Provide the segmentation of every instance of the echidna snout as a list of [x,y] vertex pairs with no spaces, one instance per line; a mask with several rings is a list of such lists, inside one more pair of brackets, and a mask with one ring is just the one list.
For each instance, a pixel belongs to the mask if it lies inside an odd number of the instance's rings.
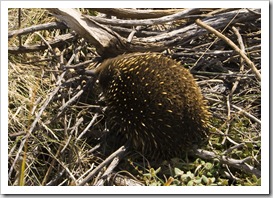
[[143,153],[147,153],[158,156],[163,156],[167,158],[175,156],[182,152],[190,149],[193,145],[197,145],[205,140],[208,129],[207,123],[209,115],[206,105],[200,90],[190,72],[177,62],[158,53],[134,53],[122,55],[112,59],[105,60],[98,68],[99,78],[99,82],[103,92],[107,106],[107,117],[109,128],[123,134],[135,149]]

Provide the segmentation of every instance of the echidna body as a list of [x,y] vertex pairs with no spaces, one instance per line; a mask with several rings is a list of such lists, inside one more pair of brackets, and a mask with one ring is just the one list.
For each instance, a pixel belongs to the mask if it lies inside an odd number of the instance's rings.
[[99,74],[99,84],[101,85],[107,106],[107,113],[109,128],[124,134],[131,144],[133,148],[143,153],[148,153],[154,156],[160,156],[166,158],[173,157],[191,148],[196,144],[200,144],[206,137],[208,130],[207,122],[209,115],[206,105],[200,90],[190,72],[177,62],[158,53],[134,53],[119,56],[115,58],[104,61],[97,70]]

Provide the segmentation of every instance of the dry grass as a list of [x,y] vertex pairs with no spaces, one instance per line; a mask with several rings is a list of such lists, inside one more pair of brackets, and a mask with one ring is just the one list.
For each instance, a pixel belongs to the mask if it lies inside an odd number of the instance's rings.
[[[76,36],[74,40],[61,47],[31,53],[9,54],[9,113],[8,117],[9,127],[9,185],[76,185],[116,149],[122,146],[104,134],[108,134],[103,113],[103,105],[99,99],[100,91],[92,79],[83,75],[79,75],[72,69],[65,71],[63,66],[68,63],[72,65],[89,60],[94,56],[94,49]],[[229,46],[220,40],[215,40],[215,36],[209,34],[183,46],[177,46],[172,52],[173,57],[185,63],[190,67],[210,105],[210,111],[212,113],[210,143],[202,148],[221,156],[225,156],[246,162],[251,166],[260,170],[261,162],[260,150],[261,142],[261,127],[259,121],[261,117],[261,85],[248,68],[243,66],[241,57],[232,52],[225,52],[231,50]],[[255,175],[215,160],[189,155],[163,162],[159,165],[153,162],[139,160],[140,154],[130,152],[119,164],[110,178],[109,185],[118,184],[131,181],[133,185],[260,185],[261,179]],[[260,31],[259,22],[238,24],[248,56],[260,70]],[[21,36],[21,40],[15,36],[9,40],[9,46],[19,46],[20,41],[23,45],[42,44],[42,38],[50,40],[59,35],[64,34],[68,30],[43,30],[38,33],[32,33]],[[22,9],[21,28],[53,21],[55,19],[44,9]],[[9,31],[18,29],[18,9],[9,9]],[[105,167],[89,181],[88,185],[97,184]],[[224,34],[236,43],[237,37],[229,28]],[[213,41],[210,53],[201,56],[196,52],[204,52]],[[238,84],[233,93],[231,90],[237,80]],[[78,53],[74,51],[80,46]],[[98,143],[102,145],[97,148]],[[198,57],[202,57],[198,62]]]

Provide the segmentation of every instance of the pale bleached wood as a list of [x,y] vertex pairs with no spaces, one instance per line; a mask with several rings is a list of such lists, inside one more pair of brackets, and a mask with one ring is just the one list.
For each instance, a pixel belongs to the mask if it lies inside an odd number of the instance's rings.
[[114,8],[90,8],[90,10],[97,11],[105,14],[110,15],[116,16],[120,18],[124,18],[141,19],[156,18],[174,14],[178,12],[185,10],[183,9],[171,9],[149,10],[130,9]]

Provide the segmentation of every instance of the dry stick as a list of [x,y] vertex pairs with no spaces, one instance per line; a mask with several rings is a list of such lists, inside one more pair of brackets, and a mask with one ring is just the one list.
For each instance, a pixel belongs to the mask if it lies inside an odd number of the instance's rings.
[[84,44],[85,40],[83,39],[82,39],[80,44],[74,51],[67,64],[69,66],[75,58],[77,53],[81,50]]
[[243,143],[237,144],[225,150],[222,154],[225,155],[232,152],[233,150],[243,147],[245,145],[244,141]]
[[[158,34],[155,36],[150,36],[143,38],[138,38],[134,40],[127,47],[126,43],[128,44],[126,40],[121,38],[116,39],[117,35],[113,31],[107,28],[107,32],[104,27],[100,26],[94,21],[88,21],[89,27],[83,26],[78,30],[74,26],[78,27],[79,24],[71,23],[75,20],[74,16],[57,16],[68,23],[66,24],[71,24],[72,29],[76,30],[78,34],[86,39],[97,47],[103,52],[111,53],[115,52],[118,54],[128,52],[128,47],[130,52],[141,51],[159,51],[175,45],[180,44],[187,42],[204,34],[207,31],[198,29],[196,24],[192,24],[188,26],[181,28],[173,30],[157,33],[153,31],[146,33]],[[245,9],[240,9],[237,11],[233,11],[226,13],[220,14],[217,16],[208,17],[205,19],[207,24],[213,25],[213,27],[222,28],[226,22],[231,20],[235,13],[239,13],[235,20],[237,22],[242,22],[247,18],[252,21],[258,17],[256,16]],[[47,49],[47,46],[35,45],[33,46],[9,47],[9,53],[17,54],[20,53],[24,53]],[[66,42],[61,42],[55,43],[49,42],[53,48],[62,45]],[[92,31],[85,32],[91,27]],[[61,15],[65,14],[59,11],[57,12]],[[50,11],[56,11],[56,8]],[[116,30],[112,26],[111,29]],[[82,31],[86,33],[81,34]],[[109,48],[109,43],[111,44]],[[93,26],[95,27],[93,30]]]
[[[145,186],[144,184],[139,181],[136,180],[138,179],[133,179],[125,177],[119,174],[115,174],[115,175],[112,180],[113,185],[122,186]],[[131,175],[131,174],[129,175],[133,177],[135,177]]]
[[76,142],[80,140],[80,139],[89,129],[94,123],[98,117],[98,113],[96,113],[93,117],[89,124],[87,126],[79,136],[77,137]]
[[82,186],[84,185],[94,177],[101,169],[112,161],[115,157],[120,156],[125,153],[126,149],[126,147],[125,146],[121,146],[120,148],[113,153],[106,159],[100,164],[86,177],[77,185]]
[[[65,111],[67,107],[77,100],[81,95],[84,92],[82,88],[78,93],[69,100],[61,107],[58,109],[58,113],[57,115],[52,118],[54,119],[52,119],[45,123],[47,123],[47,124],[55,120]],[[67,66],[69,66],[74,59],[77,53],[81,50],[82,46],[80,46],[82,45],[78,46],[72,55],[67,63]],[[82,44],[85,42],[83,41],[80,43]]]
[[[63,106],[59,108],[59,112],[58,113],[53,119],[49,120],[46,123],[48,124],[54,120],[55,120],[64,112],[66,108],[78,98],[83,92],[83,90],[80,90],[78,93],[65,103],[65,101],[63,101]],[[42,183],[42,185],[45,185],[47,180],[48,175],[50,174],[54,165],[55,165],[56,159],[59,155],[61,153],[62,153],[67,146],[72,136],[71,134],[67,142],[63,148],[61,149],[62,146],[60,145],[59,149],[55,157],[52,161],[49,168],[45,178],[44,179]],[[70,65],[75,56],[75,52],[76,54],[79,49],[80,51],[80,47],[78,47],[70,58],[69,62],[68,60],[68,65]],[[67,167],[63,166],[69,174],[70,172]],[[73,179],[74,177],[74,181],[75,180],[74,176],[71,174],[70,174]],[[66,126],[66,124],[64,125]],[[66,131],[66,127],[65,128]]]
[[[51,46],[48,42],[39,32],[35,32],[35,34],[37,34],[44,42],[48,47],[48,48],[52,53],[53,51],[53,50]],[[54,55],[55,55],[55,54],[54,53]]]
[[[52,119],[47,121],[46,124],[52,123],[50,122],[57,120],[55,119],[59,118],[69,105],[76,101],[81,95],[83,93],[83,89],[81,89],[78,93],[69,100],[61,107],[58,110],[58,114],[53,117]],[[79,46],[72,55],[69,60],[67,64],[68,65],[70,65],[73,60],[74,59],[76,55],[75,55],[81,48],[81,46]]]
[[99,180],[99,181],[94,184],[96,186],[103,186],[105,182],[105,181],[107,177],[108,179],[110,172],[111,174],[114,169],[118,164],[120,160],[120,158],[116,157],[115,157],[109,166],[105,171]]
[[177,20],[182,19],[188,16],[192,13],[197,11],[201,9],[197,8],[189,8],[177,13],[166,16],[160,17],[161,18],[147,19],[138,19],[126,20],[118,19],[112,20],[114,19],[108,19],[97,17],[87,15],[83,15],[83,17],[93,20],[99,23],[104,24],[116,26],[127,26],[131,27],[132,26],[151,25],[162,24],[167,22],[171,22]]
[[128,42],[131,42],[133,38],[133,37],[137,31],[139,31],[141,28],[141,26],[137,26],[137,27],[133,29],[133,30],[129,35],[127,39]]
[[73,133],[83,121],[83,118],[82,117],[80,118],[76,121],[76,123],[73,127],[70,133],[70,135],[68,139],[69,140],[67,140],[65,145],[61,151],[61,153],[63,153],[68,145],[72,137]]
[[84,91],[81,89],[78,93],[66,102],[63,106],[58,109],[58,113],[57,114],[52,120],[54,120],[58,118],[69,106],[79,98]]
[[229,137],[219,129],[209,124],[209,127],[215,129],[217,133],[213,132],[209,132],[212,134],[217,134],[218,133],[220,135],[225,136],[223,137],[227,136],[227,138],[231,143],[235,145],[239,145],[240,144],[236,142]]
[[31,26],[32,27],[27,27],[25,28],[12,31],[9,31],[8,34],[8,38],[12,38],[12,37],[17,35],[18,36],[30,33],[37,31],[44,30],[49,30],[57,28],[62,29],[68,28],[67,27],[64,23],[58,22],[51,22],[49,23],[42,24]]
[[[218,38],[215,38],[214,40],[207,48],[203,53],[194,64],[194,66],[190,69],[193,70],[197,67],[197,64],[205,54],[212,46],[213,44],[214,46],[214,42],[215,44],[217,40],[218,42]],[[233,17],[221,32],[222,33],[228,28],[226,27],[230,27],[228,26],[232,23],[239,13],[238,11],[234,17]]]
[[235,72],[231,73],[227,73],[213,72],[197,71],[191,71],[192,74],[200,75],[205,76],[214,76],[229,77],[239,77],[237,76],[246,77],[255,77],[255,75],[253,74],[247,74],[233,73]]
[[227,112],[228,110],[227,115],[228,113],[227,117],[226,124],[227,127],[225,131],[225,135],[221,143],[223,146],[225,142],[229,131],[230,129],[231,115],[230,104],[231,100],[230,102],[230,97],[227,97]]
[[[174,46],[170,44],[175,44],[175,46],[192,41],[193,39],[200,38],[200,36],[207,34],[207,30],[199,28],[196,24],[191,24],[181,28],[168,31],[160,34],[156,36],[146,37],[147,38],[142,38],[136,39],[142,42],[149,43],[159,43],[168,46]],[[249,14],[249,12],[244,9],[240,9],[238,10],[221,14],[203,19],[206,23],[214,27],[220,28],[224,28],[226,23],[231,21],[234,17],[234,15],[238,15],[232,23],[239,22],[243,22],[248,18],[254,19],[253,15]]]
[[[234,83],[230,93],[227,97],[228,116],[228,121],[230,120],[230,105],[232,101],[232,98],[233,94],[237,87],[241,78],[239,75],[236,79],[235,83]],[[232,28],[235,33],[237,37],[238,42],[243,53],[245,54],[245,49],[241,35],[240,35],[238,30],[234,27],[232,27]],[[244,69],[243,60],[243,59],[241,56],[240,61],[240,72],[241,74]],[[227,137],[226,135],[223,139],[222,144],[224,144],[226,140],[226,136]],[[227,126],[229,129],[230,124],[229,122],[228,122]],[[228,130],[225,131],[228,132]]]
[[229,137],[227,137],[227,141],[228,139],[232,144],[236,145],[240,144],[234,141],[234,140]]
[[97,145],[92,148],[93,149],[88,150],[87,154],[90,155],[91,154],[101,146],[102,145],[98,144]]
[[95,177],[94,181],[92,185],[95,186],[95,183],[96,185],[99,179],[100,179],[102,175],[102,171],[98,173],[96,179]]
[[90,59],[92,60],[88,60],[77,64],[64,66],[66,70],[67,69],[73,69],[84,68],[84,66],[89,65],[89,64],[94,62],[94,59]]
[[235,8],[219,8],[221,9],[217,9],[210,12],[205,15],[210,16],[214,16],[214,15],[222,13],[232,11],[237,9]]
[[102,25],[98,23],[93,20],[87,20],[81,13],[74,9],[70,8],[48,8],[48,10],[61,20],[64,21],[71,28],[80,36],[81,36],[88,42],[96,47],[96,53],[107,56],[109,52],[116,54],[116,55],[120,53],[120,51],[123,52],[126,45],[125,39],[124,39],[107,27]]
[[[59,108],[59,112],[58,113],[53,119],[49,120],[46,123],[48,124],[54,120],[55,120],[65,111],[67,107],[77,99],[83,92],[83,90],[80,90],[78,93],[69,100],[66,103],[63,99],[63,106]],[[44,185],[46,184],[48,175],[51,173],[52,169],[56,162],[56,160],[60,153],[62,153],[67,146],[70,141],[72,134],[71,134],[67,142],[63,148],[62,148],[61,144],[60,146],[55,157],[52,161],[49,168],[45,178],[44,179],[42,183],[42,185]],[[67,64],[70,65],[75,56],[75,54],[81,49],[81,45],[80,47],[78,47],[70,58],[70,59]],[[61,164],[70,175],[71,175],[72,179],[76,180],[75,179],[74,176],[71,174],[68,168]],[[65,126],[64,130],[66,131],[67,130],[66,123],[63,125]],[[66,120],[67,119],[64,119],[64,123]],[[52,49],[50,45],[49,47]],[[66,115],[65,116],[66,118]]]
[[82,180],[82,178],[83,178],[94,169],[95,163],[94,162],[90,165],[92,166],[79,177],[74,185],[75,185],[79,182],[78,181]]
[[55,175],[54,178],[44,185],[47,186],[54,186],[52,185],[56,186],[54,184],[62,177],[65,172],[65,169],[63,169],[63,170]]
[[[18,27],[20,30],[21,26],[21,8],[19,8],[18,11]],[[22,40],[20,35],[18,36],[19,42],[19,46],[22,46]]]
[[[64,138],[65,140],[68,136],[68,125],[70,125],[70,122],[72,118],[71,116],[70,119],[70,121],[68,121],[67,120],[67,114],[65,111],[64,116],[64,120],[63,118],[64,126]],[[62,103],[65,104],[65,99],[63,96],[62,101]]]
[[[44,148],[48,151],[49,155],[53,157],[53,158],[52,162],[55,164],[54,160],[55,161],[56,161],[63,167],[63,171],[64,169],[69,175],[71,179],[72,177],[73,182],[76,182],[76,180],[74,176],[68,168],[63,162],[58,159],[58,157],[60,153],[61,144],[56,154],[55,156],[50,149],[51,148],[49,148],[44,145]],[[43,143],[39,141],[40,144],[44,144]]]
[[248,8],[246,8],[248,11],[256,15],[261,16],[261,13],[255,11]]
[[59,139],[52,130],[48,127],[46,123],[42,122],[40,123],[42,127],[44,127],[46,131],[48,131],[57,141],[61,141]]
[[243,112],[241,113],[245,114],[245,116],[254,121],[260,124],[261,126],[261,120],[260,120],[254,116],[242,109],[243,108],[237,107],[237,106],[232,104],[231,106],[236,109],[240,111],[238,112]]
[[[76,182],[76,178],[74,176],[70,171],[66,165],[65,166],[64,162],[60,161],[57,157],[59,157],[57,155],[53,155],[53,154],[47,147],[47,150],[49,153],[53,158],[53,160],[57,161],[65,170],[69,175],[73,181],[74,182]],[[61,148],[61,145],[60,146]]]
[[[235,27],[232,27],[232,29],[236,35],[237,37],[238,42],[243,53],[245,54],[245,48],[242,37],[239,32]],[[230,97],[232,97],[232,95],[236,89],[238,85],[241,78],[241,77],[238,76],[236,79],[236,80],[231,90]],[[240,61],[240,73],[242,73],[244,69],[243,59],[241,56]]]
[[[48,48],[46,45],[34,44],[36,45],[28,45],[16,47],[10,47],[8,48],[8,52],[12,54],[24,53],[33,52],[41,50],[44,50]],[[50,44],[52,48],[60,46],[63,46],[69,42],[76,37],[74,36],[76,35],[69,33],[67,34],[58,36],[53,39],[55,40],[49,41],[48,40],[49,46]]]
[[247,173],[253,174],[258,177],[261,177],[261,171],[245,163],[245,161],[249,160],[248,156],[246,159],[239,160],[231,158],[225,156],[221,156],[209,151],[200,149],[195,149],[194,152],[195,154],[203,159],[207,159],[211,160],[214,159],[218,159],[221,164],[226,164],[234,168],[239,169]]
[[204,28],[210,32],[214,34],[223,40],[229,45],[245,60],[248,65],[252,70],[255,74],[259,81],[260,79],[261,81],[261,75],[257,69],[252,61],[245,55],[243,51],[238,48],[231,40],[216,30],[210,26],[209,26],[204,23],[199,19],[197,19],[196,22],[196,24]]
[[90,8],[90,10],[91,10],[103,13],[109,15],[113,15],[118,17],[119,18],[130,18],[139,19],[152,18],[156,18],[168,15],[174,14],[178,12],[185,10],[183,9],[171,9],[153,10],[146,10],[130,9],[112,8]]
[[35,129],[36,125],[40,119],[45,109],[48,105],[56,93],[57,93],[61,86],[60,85],[64,76],[66,73],[67,72],[63,72],[59,77],[59,79],[56,84],[57,84],[56,88],[54,89],[48,97],[46,101],[44,103],[40,110],[35,119],[32,123],[30,128],[24,139],[21,143],[15,158],[13,163],[9,171],[8,177],[10,178],[14,167],[17,160],[18,160],[19,156],[22,151],[22,149],[26,141],[31,134]]
[[[225,131],[225,135],[221,143],[223,146],[225,143],[227,138],[228,138],[227,136],[230,129],[230,106],[231,98],[229,95],[227,98],[227,107],[228,111],[227,120],[227,129]],[[229,22],[221,33],[222,34],[231,23],[239,13],[237,13],[230,22]],[[212,46],[212,44],[218,40],[218,39],[217,37],[211,45],[210,45],[206,51]],[[198,59],[199,60],[200,60],[202,56]],[[198,60],[197,62],[194,64],[197,64]]]
[[[122,36],[122,35],[126,35],[126,36],[131,33],[132,29],[131,31],[131,28],[128,28],[116,26],[109,26],[112,30],[116,32]],[[147,30],[148,31],[144,30],[142,30],[138,33],[138,37],[142,37],[155,36],[161,34],[162,32],[155,31],[149,30],[151,31]]]
[[224,171],[224,172],[226,176],[227,177],[233,180],[237,180],[235,181],[241,180],[239,178],[234,176],[230,170],[228,166],[228,165],[225,164],[224,166],[227,170],[228,171]]
[[[231,54],[231,55],[236,52],[233,50],[210,50],[209,53],[206,49],[204,52],[200,52],[192,48],[193,49],[185,48],[180,48],[189,52],[179,52],[173,53],[173,55],[182,56],[192,56],[209,55],[218,55]],[[245,49],[248,51],[248,54],[255,53],[257,53],[257,51],[260,51],[261,47],[261,45],[259,44],[254,46],[252,46]],[[210,47],[211,46],[207,47],[210,48]],[[236,56],[238,56],[237,54]]]
[[[44,186],[45,185],[50,174],[52,170],[55,165],[56,161],[57,160],[53,159],[52,160],[48,169],[45,175],[41,185]],[[58,158],[61,150],[61,146],[60,144],[55,157]]]
[[[257,118],[244,110],[241,108],[235,105],[231,104],[231,108],[232,107],[238,110],[244,114],[245,116],[254,121],[260,124],[261,124],[261,121]],[[205,97],[206,99],[210,101],[223,103],[221,100],[213,99],[214,98]]]

